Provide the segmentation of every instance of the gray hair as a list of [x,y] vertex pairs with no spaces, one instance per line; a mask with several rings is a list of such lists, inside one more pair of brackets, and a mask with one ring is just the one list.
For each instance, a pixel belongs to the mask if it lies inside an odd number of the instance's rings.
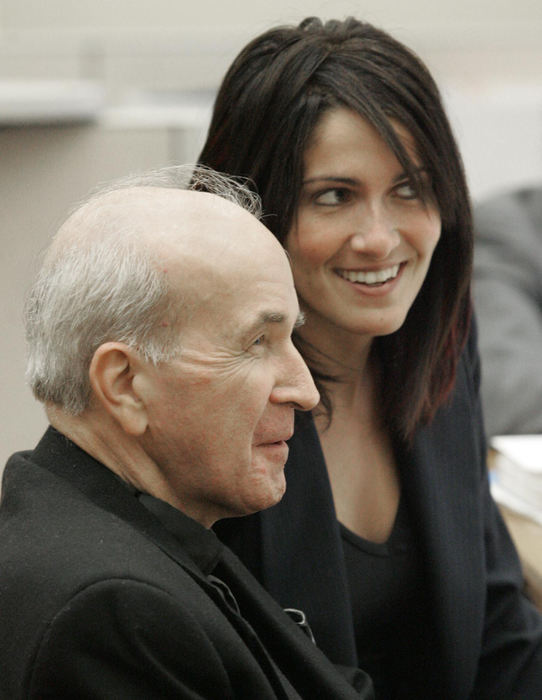
[[[75,245],[58,246],[47,254],[37,278],[28,295],[25,307],[25,324],[28,353],[26,378],[36,398],[43,402],[52,402],[74,416],[88,408],[91,395],[89,368],[93,355],[99,346],[108,341],[122,342],[135,349],[148,361],[156,365],[170,360],[179,353],[179,329],[182,305],[179,292],[173,289],[165,276],[159,272],[149,249],[136,242],[122,226],[114,235],[91,237],[77,240]],[[244,208],[257,218],[261,218],[260,199],[248,187],[243,179],[230,177],[202,166],[174,166],[124,178],[99,188],[75,210],[75,215],[84,207],[108,192],[135,187],[156,187],[203,191],[217,195]]]

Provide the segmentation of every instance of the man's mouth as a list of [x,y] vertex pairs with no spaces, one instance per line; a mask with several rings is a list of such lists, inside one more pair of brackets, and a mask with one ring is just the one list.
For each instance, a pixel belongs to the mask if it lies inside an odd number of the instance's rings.
[[285,434],[282,438],[280,437],[274,440],[271,439],[261,443],[261,444],[265,446],[271,445],[279,445],[284,444],[292,437],[292,433],[288,433],[290,434]]
[[395,278],[398,274],[401,267],[400,263],[380,270],[367,271],[355,270],[337,269],[336,272],[342,278],[353,283],[359,283],[371,286],[379,286]]
[[264,439],[259,439],[255,444],[260,447],[275,446],[284,444],[292,437],[293,433],[293,428],[278,434],[266,436]]

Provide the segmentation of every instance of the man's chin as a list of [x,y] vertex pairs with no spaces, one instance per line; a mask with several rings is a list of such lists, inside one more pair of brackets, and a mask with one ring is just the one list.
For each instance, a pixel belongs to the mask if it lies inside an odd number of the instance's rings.
[[[250,503],[245,504],[250,513],[253,513],[265,510],[275,505],[280,502],[284,495],[286,490],[286,481],[283,468],[279,474],[275,474],[272,481],[265,490],[261,490],[258,498],[252,498]],[[251,496],[255,497],[257,493],[256,489]]]

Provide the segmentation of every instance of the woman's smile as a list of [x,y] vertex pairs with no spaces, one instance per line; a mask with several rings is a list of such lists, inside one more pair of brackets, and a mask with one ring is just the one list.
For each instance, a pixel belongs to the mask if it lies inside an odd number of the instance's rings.
[[[420,193],[409,180],[397,158],[374,128],[356,113],[344,108],[335,108],[323,114],[304,155],[304,182],[294,223],[286,239],[300,302],[309,319],[301,334],[318,345],[318,337],[329,346],[339,330],[369,338],[392,333],[400,328],[423,283],[440,235],[440,217],[429,193]],[[424,170],[411,144],[413,139],[398,123],[395,129],[422,174]]]

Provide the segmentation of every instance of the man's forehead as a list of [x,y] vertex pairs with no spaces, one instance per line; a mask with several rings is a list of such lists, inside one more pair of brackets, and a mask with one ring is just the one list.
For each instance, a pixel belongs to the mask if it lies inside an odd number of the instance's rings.
[[[274,237],[252,214],[237,204],[211,193],[194,191],[178,192],[171,200],[166,189],[164,193],[164,207],[155,214],[156,205],[149,206],[148,230],[150,241],[154,231],[166,241],[178,246],[180,250],[190,251],[195,255],[200,255],[204,262],[213,260],[213,253],[222,260],[216,260],[218,268],[223,268],[228,259],[250,251],[255,255],[267,255],[270,249],[275,243]],[[147,193],[151,198],[153,193]]]
[[188,300],[193,296],[195,301],[203,301],[217,284],[216,294],[233,294],[238,286],[245,293],[261,280],[276,283],[290,283],[291,272],[285,251],[268,229],[251,214],[236,204],[211,193],[150,186],[132,186],[127,188],[105,193],[75,215],[76,219],[68,227],[67,238],[85,239],[92,245],[108,237],[118,240],[125,236],[137,245],[142,245],[160,268],[169,274],[175,287],[181,286]]
[[129,233],[145,235],[175,235],[180,239],[193,233],[219,234],[220,224],[226,224],[238,217],[246,217],[245,221],[250,221],[253,217],[238,205],[212,193],[156,186],[141,186],[137,185],[112,190],[98,194],[73,212],[62,227],[60,233],[67,236],[79,233],[78,237],[112,233],[117,229]]
[[212,193],[169,187],[145,185],[135,185],[105,192],[97,197],[94,201],[98,203],[102,202],[120,206],[126,203],[137,205],[141,204],[145,205],[152,201],[164,203],[168,202],[181,205],[188,210],[192,207],[222,207],[229,208],[238,206]]

